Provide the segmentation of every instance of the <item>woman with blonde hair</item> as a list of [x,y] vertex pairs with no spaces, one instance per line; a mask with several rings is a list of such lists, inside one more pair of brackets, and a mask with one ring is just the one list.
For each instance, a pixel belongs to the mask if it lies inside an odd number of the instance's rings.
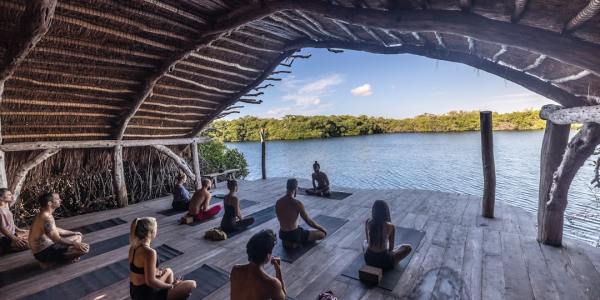
[[192,290],[196,287],[196,282],[192,280],[175,280],[173,272],[170,268],[158,268],[159,263],[156,252],[150,245],[157,233],[157,223],[155,218],[149,217],[137,218],[131,223],[130,238],[129,260],[130,272],[129,276],[130,282],[130,295],[133,300],[140,300],[144,299],[155,300],[165,300],[186,299],[190,295]]

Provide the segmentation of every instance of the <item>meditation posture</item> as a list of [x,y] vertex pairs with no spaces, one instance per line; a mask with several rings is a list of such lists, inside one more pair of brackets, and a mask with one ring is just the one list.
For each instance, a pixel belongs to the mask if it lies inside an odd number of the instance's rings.
[[382,200],[376,200],[372,207],[372,217],[366,221],[365,227],[368,246],[364,255],[365,261],[367,265],[386,270],[393,269],[397,263],[409,255],[412,250],[411,245],[402,245],[394,249],[395,237],[395,227],[391,222],[390,212],[388,204]]
[[182,223],[188,223],[184,220],[188,217],[192,218],[197,221],[205,220],[214,216],[218,214],[221,209],[221,205],[217,204],[209,206],[212,196],[209,191],[210,190],[211,182],[209,179],[202,179],[202,188],[196,191],[193,196],[190,203],[189,208],[187,215],[183,218]]
[[17,227],[14,222],[14,218],[12,213],[10,210],[10,205],[14,202],[14,198],[12,194],[8,189],[0,188],[0,254],[4,254],[12,252],[22,251],[29,248],[28,239],[29,231]]
[[239,200],[235,193],[238,191],[238,184],[236,180],[227,180],[227,188],[229,189],[229,193],[225,196],[224,201],[224,214],[221,223],[221,230],[227,233],[242,230],[254,223],[254,218],[250,217],[244,219],[241,213],[239,205]]
[[183,173],[179,173],[176,178],[176,183],[173,189],[173,196],[172,209],[179,211],[185,211],[189,210],[190,199],[190,195],[188,191],[184,185],[187,180],[187,176]]
[[78,261],[80,257],[89,252],[89,245],[82,242],[82,234],[79,232],[74,232],[56,227],[53,212],[60,207],[62,201],[57,193],[52,192],[41,195],[38,199],[40,207],[40,211],[34,218],[28,237],[29,245],[34,256],[40,263],[43,269],[56,263]]
[[132,300],[142,300],[187,299],[196,286],[196,282],[192,280],[175,280],[173,271],[169,268],[158,268],[159,261],[155,250],[149,246],[151,242],[156,236],[157,230],[156,218],[146,217],[144,218],[137,218],[132,222],[130,232],[130,246],[128,258],[130,271],[129,275],[130,285],[130,295]]
[[[283,242],[283,246],[289,248],[296,248],[302,243],[324,239],[327,233],[325,229],[309,217],[302,203],[295,198],[298,186],[298,181],[295,179],[289,179],[287,182],[287,192],[285,196],[279,199],[276,203],[276,213],[280,226],[279,237]],[[311,227],[317,230],[306,230],[299,226],[297,221],[299,216]]]
[[314,195],[328,197],[330,196],[329,181],[327,175],[323,172],[320,171],[320,166],[316,160],[313,166],[314,173],[312,175],[312,181],[313,189],[306,189],[306,193],[310,195]]
[[[286,292],[281,271],[279,259],[272,257],[272,251],[276,243],[276,237],[272,230],[264,230],[251,237],[246,246],[249,263],[244,265],[235,265],[232,269],[230,278],[231,282],[230,295],[230,300],[260,300],[264,299],[283,300],[286,298]],[[269,261],[275,269],[275,278],[266,273],[263,268]]]

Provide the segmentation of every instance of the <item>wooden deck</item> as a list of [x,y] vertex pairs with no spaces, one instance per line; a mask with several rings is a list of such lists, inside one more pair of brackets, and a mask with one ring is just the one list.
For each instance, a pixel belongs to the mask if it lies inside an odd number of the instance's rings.
[[[567,239],[563,248],[540,246],[536,241],[535,217],[521,209],[496,203],[496,219],[491,220],[480,218],[480,197],[422,190],[363,190],[340,188],[339,190],[354,192],[352,196],[341,201],[299,196],[312,216],[322,214],[346,218],[351,221],[292,264],[283,263],[282,270],[289,295],[299,299],[315,299],[321,291],[332,290],[341,299],[554,299],[600,299],[600,249]],[[279,229],[275,219],[224,242],[210,242],[202,239],[204,231],[218,225],[219,219],[195,227],[175,225],[179,216],[166,217],[155,213],[170,206],[170,196],[116,210],[106,211],[60,220],[58,225],[69,228],[117,217],[128,221],[141,216],[156,216],[159,223],[159,233],[154,245],[165,243],[186,253],[166,263],[179,274],[185,274],[207,263],[229,270],[235,264],[246,262],[245,244],[253,233],[265,228]],[[339,275],[343,269],[360,253],[364,237],[363,222],[370,213],[371,204],[378,199],[387,200],[391,205],[393,222],[397,225],[426,231],[426,235],[397,286],[391,293],[378,288],[368,289],[357,281]],[[0,299],[14,299],[23,297],[125,258],[127,254],[127,246],[108,253],[0,288]],[[276,178],[263,181],[245,181],[240,184],[240,198],[261,202],[244,211],[245,216],[273,204],[284,191],[285,179]],[[98,292],[89,295],[84,299],[127,299],[129,293],[127,280],[123,280]],[[85,235],[84,240],[91,243],[129,232],[129,223]],[[34,260],[30,252],[23,252],[0,258],[0,272]],[[211,295],[209,299],[229,299],[229,284]]]

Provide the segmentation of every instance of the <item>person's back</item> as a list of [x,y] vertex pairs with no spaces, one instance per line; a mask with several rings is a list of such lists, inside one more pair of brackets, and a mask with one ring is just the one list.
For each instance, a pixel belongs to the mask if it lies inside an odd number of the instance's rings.
[[277,200],[275,207],[276,211],[276,215],[280,225],[280,229],[283,231],[290,231],[295,230],[298,226],[298,218],[300,214],[300,210],[298,201],[289,195],[287,195]]

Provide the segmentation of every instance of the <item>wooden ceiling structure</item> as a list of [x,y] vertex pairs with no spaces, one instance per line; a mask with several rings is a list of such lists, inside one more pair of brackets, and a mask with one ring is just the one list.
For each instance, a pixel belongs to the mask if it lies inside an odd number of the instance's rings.
[[[0,163],[6,151],[44,150],[24,173],[62,147],[115,147],[115,165],[119,165],[121,148],[129,141],[138,146],[161,145],[200,142],[194,137],[213,120],[235,112],[240,108],[236,103],[258,104],[263,89],[273,85],[266,82],[280,80],[276,75],[288,71],[301,48],[326,48],[333,52],[347,49],[388,54],[406,53],[466,64],[499,76],[555,101],[565,108],[598,107],[600,99],[600,0],[301,0],[137,0],[125,1],[103,0],[1,0],[0,5],[0,108],[1,128]],[[0,184],[6,185],[6,176],[0,167]]]

